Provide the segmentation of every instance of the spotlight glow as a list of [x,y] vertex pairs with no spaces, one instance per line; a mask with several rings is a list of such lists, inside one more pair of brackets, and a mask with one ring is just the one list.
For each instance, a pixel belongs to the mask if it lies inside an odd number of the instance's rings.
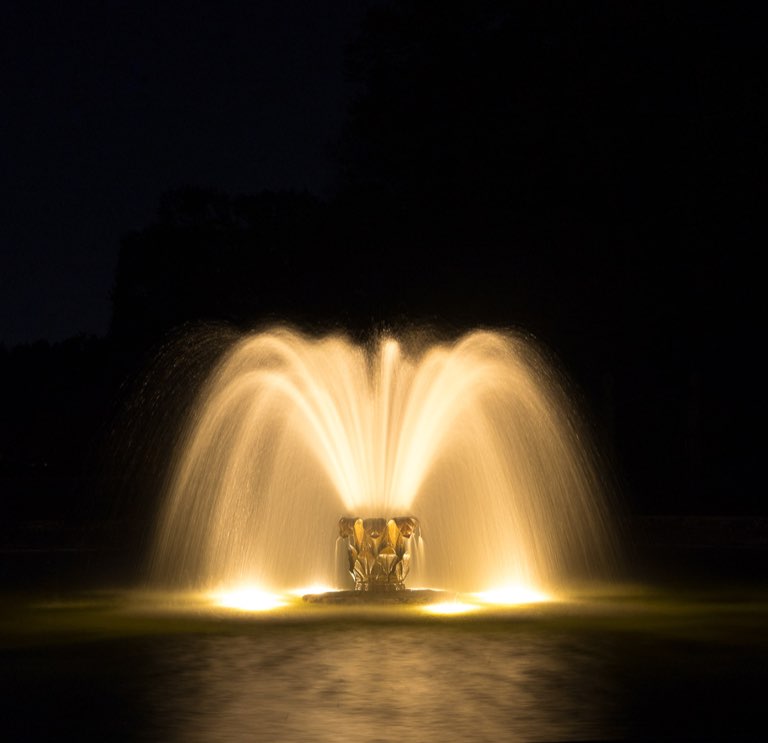
[[480,607],[477,605],[469,604],[458,601],[446,602],[424,606],[423,609],[426,613],[437,615],[456,615],[463,614],[478,610]]
[[495,589],[473,594],[473,597],[486,604],[503,605],[514,605],[543,602],[551,600],[550,596],[527,586],[521,585],[511,585]]
[[244,587],[214,594],[213,599],[218,606],[243,611],[268,611],[285,605],[285,601],[279,596],[254,587]]

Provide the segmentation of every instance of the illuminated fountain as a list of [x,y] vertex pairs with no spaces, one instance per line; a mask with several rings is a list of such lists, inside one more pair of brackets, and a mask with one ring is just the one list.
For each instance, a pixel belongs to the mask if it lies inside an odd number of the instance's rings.
[[315,340],[286,327],[241,337],[214,368],[183,428],[159,521],[152,566],[155,583],[167,587],[211,590],[219,586],[250,585],[277,592],[315,584],[351,590],[365,591],[400,591],[406,584],[466,593],[505,588],[554,590],[572,580],[596,575],[612,561],[611,529],[597,467],[576,416],[551,366],[528,340],[510,333],[475,331],[451,343],[436,343],[413,334],[398,340],[385,335],[363,347],[338,334]]

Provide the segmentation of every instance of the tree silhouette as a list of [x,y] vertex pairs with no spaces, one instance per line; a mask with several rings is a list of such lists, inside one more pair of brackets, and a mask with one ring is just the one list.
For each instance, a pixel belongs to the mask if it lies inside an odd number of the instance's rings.
[[323,260],[327,243],[324,206],[308,194],[272,193],[236,197],[208,189],[186,188],[165,194],[153,225],[127,236],[122,243],[113,297],[112,336],[141,345],[156,342],[162,335],[189,322],[224,321],[243,327],[265,322],[270,317],[296,320],[311,312],[327,315],[330,291],[321,293],[317,288],[324,279]]

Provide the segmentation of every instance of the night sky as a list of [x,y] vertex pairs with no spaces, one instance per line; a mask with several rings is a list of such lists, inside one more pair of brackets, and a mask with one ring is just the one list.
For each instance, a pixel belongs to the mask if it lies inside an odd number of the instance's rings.
[[[126,383],[166,334],[190,321],[224,321],[244,328],[284,319],[317,330],[338,326],[358,334],[423,321],[451,333],[480,325],[523,328],[555,353],[583,399],[630,503],[639,511],[765,512],[757,431],[763,427],[760,350],[764,341],[764,193],[767,83],[760,26],[750,6],[702,2],[636,3],[442,2],[148,2],[58,3],[6,2],[0,11],[0,220],[0,347],[7,358],[2,463],[12,473],[55,460],[67,471],[117,407]],[[101,345],[65,346],[59,351],[12,351],[41,340],[53,343],[95,335]],[[80,437],[65,436],[76,419]]]
[[358,0],[328,2],[82,2],[64,4],[44,1],[4,3],[0,15],[1,164],[2,236],[0,272],[0,342],[10,345],[42,339],[57,341],[79,333],[104,334],[108,328],[111,294],[120,240],[126,232],[150,222],[163,191],[190,184],[238,193],[285,189],[308,190],[323,197],[334,190],[337,168],[333,159],[351,89],[344,75],[344,48],[369,2]]
[[[345,56],[349,43],[359,37],[366,8],[382,3],[340,0],[324,3],[302,2],[118,2],[63,4],[44,1],[4,3],[2,14],[0,187],[3,227],[0,272],[0,341],[9,346],[41,339],[56,341],[81,333],[103,335],[108,329],[119,245],[126,233],[149,224],[165,191],[191,185],[237,194],[286,189],[307,190],[322,198],[336,194],[340,170],[339,148],[355,87]],[[716,4],[675,2],[653,14],[641,4],[618,8],[594,2],[575,14],[555,4],[537,17],[529,4],[484,3],[492,13],[501,6],[539,41],[504,58],[517,74],[499,74],[492,93],[543,130],[557,126],[565,162],[572,157],[584,182],[574,187],[590,190],[590,158],[597,156],[622,198],[650,217],[646,229],[719,232],[717,250],[667,246],[658,251],[678,269],[688,264],[703,285],[732,299],[744,300],[738,284],[751,281],[753,273],[737,264],[753,250],[760,206],[753,185],[766,149],[760,133],[766,90],[757,26],[748,10],[721,11]],[[556,32],[548,41],[546,26],[554,21],[558,28],[574,29],[576,56],[597,49],[590,62],[606,69],[617,64],[610,43],[614,27],[621,26],[636,60],[622,61],[624,78],[598,89],[569,75],[567,53],[546,75],[537,69],[559,42]],[[429,102],[432,81],[424,79],[414,117],[428,109],[432,124],[441,117],[458,132],[429,157],[446,162],[470,157],[493,123],[493,109],[468,124],[461,100],[443,110]],[[611,148],[610,128],[624,125],[615,112],[631,108],[636,130],[611,154],[568,147],[589,128],[593,148]],[[462,15],[422,1],[412,23],[428,28]],[[515,159],[501,156],[499,168],[509,179],[520,178],[519,191],[543,189]],[[585,121],[562,105],[573,99],[597,103]],[[480,158],[476,170],[456,168],[461,178],[489,178],[489,159]],[[411,151],[403,157],[406,169],[422,167]],[[548,183],[553,205],[569,198]],[[568,254],[567,230],[560,231],[558,252]],[[411,45],[425,44],[427,31],[413,34]],[[526,85],[548,87],[541,95],[531,95]],[[702,193],[690,196],[702,179],[709,181]],[[588,217],[603,220],[611,204]],[[466,240],[468,246],[484,236],[475,231]],[[431,146],[414,139],[422,154]],[[459,96],[465,90],[459,78],[454,85]],[[402,70],[402,82],[407,89],[409,71]],[[450,63],[451,52],[435,65]]]

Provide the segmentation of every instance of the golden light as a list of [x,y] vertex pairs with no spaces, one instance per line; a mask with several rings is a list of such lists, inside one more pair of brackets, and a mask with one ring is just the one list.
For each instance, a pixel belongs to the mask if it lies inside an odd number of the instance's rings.
[[483,592],[473,594],[474,598],[486,604],[501,605],[513,605],[542,602],[551,600],[551,596],[525,585],[511,585]]
[[467,613],[478,610],[480,608],[478,605],[468,604],[457,601],[446,602],[428,605],[423,607],[423,611],[430,614],[439,615],[458,615]]
[[242,611],[268,611],[285,605],[285,601],[279,596],[254,587],[244,587],[229,591],[217,593],[213,595],[214,602],[219,606]]
[[[333,583],[340,566],[331,564],[335,540],[332,529],[343,518],[383,519],[414,518],[424,525],[425,544],[413,540],[413,580],[462,592],[487,587],[486,580],[525,581],[527,573],[550,585],[562,580],[561,567],[589,558],[590,568],[610,567],[614,544],[607,511],[597,487],[600,473],[579,436],[571,405],[542,355],[521,335],[478,330],[444,343],[414,327],[402,349],[394,337],[383,335],[362,346],[341,333],[314,339],[284,325],[242,336],[223,353],[189,412],[189,425],[184,427],[157,531],[152,580],[159,585],[207,585],[209,580],[228,582],[230,576],[263,576],[288,605],[295,600],[284,589],[316,582]],[[517,604],[543,600],[540,595],[514,589],[476,598],[464,595],[467,604]],[[254,611],[274,606],[277,599],[233,590],[218,603]],[[404,573],[405,564],[369,551],[366,533],[362,565],[375,558],[375,567]],[[399,537],[387,527],[376,547],[386,540],[398,555]],[[503,566],[526,566],[526,573],[499,573]],[[338,557],[341,562],[351,553],[340,548]],[[510,489],[515,493],[514,510],[509,507]]]

